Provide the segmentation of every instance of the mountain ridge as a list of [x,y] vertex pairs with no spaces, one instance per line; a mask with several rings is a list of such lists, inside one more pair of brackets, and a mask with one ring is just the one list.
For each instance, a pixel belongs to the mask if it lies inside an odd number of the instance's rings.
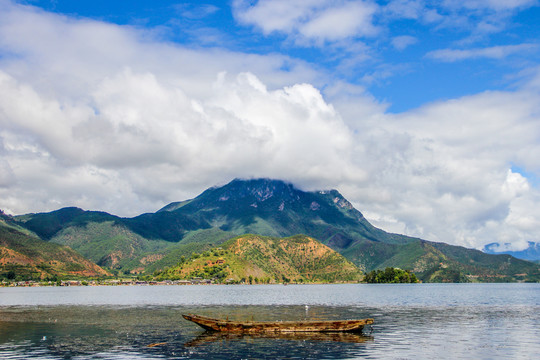
[[[147,213],[131,218],[121,218],[107,213],[87,211],[74,208],[66,208],[49,213],[31,214],[15,217],[15,221],[45,239],[62,244],[71,244],[77,250],[94,261],[122,271],[143,272],[147,269],[158,270],[175,263],[175,258],[188,255],[192,252],[208,250],[234,237],[249,234],[282,238],[302,234],[314,238],[342,254],[365,272],[386,266],[406,268],[418,273],[423,281],[537,281],[540,277],[538,266],[527,262],[511,262],[513,266],[507,267],[500,265],[509,258],[483,258],[471,249],[462,250],[455,246],[428,241],[403,235],[388,233],[371,225],[358,210],[336,190],[312,191],[308,192],[297,189],[294,185],[280,180],[264,179],[236,179],[223,186],[209,188],[193,199],[170,203],[154,213]],[[92,247],[82,245],[92,243]]]

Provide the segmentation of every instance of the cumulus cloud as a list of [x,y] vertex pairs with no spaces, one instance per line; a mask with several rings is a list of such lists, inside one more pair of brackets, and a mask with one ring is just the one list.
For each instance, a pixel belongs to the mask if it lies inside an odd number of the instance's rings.
[[[311,83],[317,73],[304,64],[282,56],[253,56],[212,49],[197,51],[150,41],[142,31],[88,20],[77,21],[24,6],[8,6],[3,1],[4,11],[0,16],[0,45],[4,54],[0,71],[0,136],[3,145],[2,164],[3,208],[15,213],[53,209],[62,204],[102,209],[125,215],[154,210],[167,202],[192,196],[206,187],[240,176],[266,176],[308,181],[322,185],[332,176],[360,179],[363,175],[361,170],[347,168],[351,138],[339,115]],[[114,193],[122,194],[125,204],[115,199]],[[40,41],[35,41],[35,33],[41,34]]]
[[[365,142],[369,178],[367,186],[351,189],[354,198],[362,198],[370,212],[369,216],[379,225],[420,237],[475,247],[482,241],[489,243],[511,238],[513,243],[526,246],[526,240],[532,240],[540,227],[540,222],[532,220],[538,211],[533,204],[539,196],[538,189],[531,187],[524,176],[509,169],[509,165],[514,161],[538,172],[538,166],[529,156],[540,150],[537,142],[539,107],[535,102],[540,94],[525,92],[487,92],[478,95],[427,105],[416,110],[401,114],[378,117],[363,132],[371,135],[365,139],[376,139],[377,143]],[[526,222],[529,228],[517,226],[516,220],[521,218],[531,220]]]
[[197,50],[155,41],[145,31],[86,20],[76,20],[1,1],[0,24],[0,195],[0,208],[13,213],[53,210],[63,206],[78,206],[128,216],[158,209],[169,202],[191,198],[209,186],[224,183],[236,177],[269,177],[290,180],[306,190],[337,188],[379,227],[428,239],[479,248],[490,242],[510,243],[518,249],[540,232],[539,191],[516,167],[540,175],[539,150],[540,117],[539,87],[527,84],[512,92],[490,92],[426,105],[405,113],[391,114],[360,87],[341,82],[326,83],[324,96],[317,83],[326,76],[305,64],[280,55],[258,56],[215,49]]
[[[104,78],[88,96],[88,100],[74,106],[55,100],[46,99],[28,85],[22,85],[5,73],[0,74],[1,113],[2,135],[5,145],[7,162],[20,163],[23,168],[30,166],[42,176],[59,180],[53,173],[63,173],[62,184],[69,180],[84,193],[92,190],[92,184],[99,183],[103,186],[124,186],[126,180],[137,196],[145,197],[154,192],[159,199],[170,196],[168,188],[163,186],[162,177],[169,180],[178,173],[178,179],[166,185],[176,186],[188,177],[193,178],[191,185],[210,186],[215,182],[238,176],[259,176],[309,180],[322,184],[331,178],[347,178],[352,181],[361,179],[364,175],[360,169],[349,169],[351,135],[336,111],[324,101],[319,91],[309,84],[300,84],[271,91],[250,73],[242,73],[229,79],[224,73],[214,84],[212,95],[203,100],[189,97],[180,89],[161,82],[151,73],[135,73],[128,68],[112,77]],[[89,181],[77,181],[75,177],[64,177],[69,168],[78,176],[88,177]],[[132,181],[138,171],[148,176],[144,181]],[[69,197],[67,193],[57,188],[54,195]],[[37,205],[28,203],[18,210],[32,210],[24,207]],[[133,215],[142,209],[138,207],[128,213]],[[15,173],[16,178],[31,174]],[[21,159],[22,151],[29,159]],[[39,181],[32,175],[30,181]]]
[[180,86],[189,94],[202,97],[209,92],[217,73],[226,70],[235,73],[244,71],[256,73],[270,87],[275,88],[300,80],[321,86],[326,77],[303,61],[278,54],[264,55],[236,53],[225,49],[211,48],[196,50],[158,41],[153,38],[153,32],[126,26],[121,26],[87,19],[75,20],[66,16],[51,14],[33,7],[15,5],[6,0],[0,0],[0,45],[2,52],[0,64],[6,72],[27,83],[31,83],[35,89],[52,95],[69,93],[71,97],[85,97],[89,87],[94,87],[105,78],[122,71],[127,65],[135,72],[149,72],[168,83],[181,80]]

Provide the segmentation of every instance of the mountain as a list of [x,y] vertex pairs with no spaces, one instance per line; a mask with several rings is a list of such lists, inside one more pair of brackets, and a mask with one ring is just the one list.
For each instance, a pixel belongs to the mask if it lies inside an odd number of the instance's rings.
[[92,262],[84,258],[69,247],[48,242],[38,238],[26,229],[20,227],[8,216],[0,213],[0,279],[9,280],[34,280],[45,279],[54,280],[60,278],[83,276],[88,277],[107,276],[109,273]]
[[[279,237],[302,233],[307,234],[334,248],[343,249],[360,240],[368,240],[393,244],[402,244],[415,240],[409,237],[387,233],[372,226],[337,190],[305,192],[295,188],[292,184],[277,180],[264,179],[244,180],[237,179],[224,186],[209,189],[194,199],[177,203],[171,203],[154,214],[146,214],[132,220],[139,222],[144,219],[145,230],[149,232],[150,224],[171,225],[154,229],[154,235],[173,241],[179,230],[184,229],[217,227],[222,230],[238,234],[253,233]],[[170,219],[176,219],[171,223]],[[168,234],[174,234],[172,238]]]
[[424,246],[434,248],[434,254],[439,254],[438,258],[439,264],[434,266],[426,266],[427,271],[420,272],[418,268],[413,267],[413,271],[418,271],[421,278],[425,281],[438,282],[447,279],[457,282],[458,276],[466,276],[468,280],[484,282],[511,282],[515,281],[536,282],[540,282],[540,266],[505,254],[497,255],[490,255],[474,249],[469,249],[459,246],[454,246],[443,243],[423,242]]
[[[86,211],[76,208],[66,208],[48,213],[30,214],[16,217],[19,224],[34,232],[44,239],[71,247],[98,264],[124,271],[142,271],[148,267],[152,270],[175,263],[177,257],[209,248],[235,236],[250,233],[278,237],[306,234],[319,240],[338,251],[344,249],[357,242],[368,241],[375,247],[384,242],[385,251],[388,244],[406,243],[415,240],[404,236],[389,234],[372,226],[351,204],[336,191],[304,192],[285,182],[265,179],[251,180],[235,180],[224,186],[209,189],[194,199],[170,204],[155,213],[143,214],[133,218],[121,218],[102,212]],[[364,268],[369,268],[371,264],[359,264]],[[375,265],[381,261],[371,259]]]
[[237,179],[225,185],[208,189],[193,199],[172,203],[153,213],[144,214],[131,218],[122,218],[100,212],[85,211],[77,208],[67,208],[49,213],[33,214],[15,217],[18,224],[41,237],[52,242],[70,246],[96,263],[125,272],[151,272],[176,264],[181,256],[188,257],[194,252],[203,252],[219,245],[232,238],[248,233],[279,238],[303,234],[319,241],[340,253],[364,271],[394,267],[413,270],[424,281],[540,281],[539,265],[509,257],[489,255],[473,250],[386,232],[373,226],[336,190],[304,192],[291,184],[279,180],[263,179],[242,180]]
[[73,207],[68,207],[48,213],[34,214],[29,214],[15,217],[15,220],[26,228],[39,235],[43,239],[49,240],[57,233],[64,228],[71,226],[78,227],[94,222],[113,221],[120,218],[104,212],[86,211]]
[[[69,207],[46,213],[29,214],[13,217],[17,224],[43,239],[53,243],[68,246],[98,265],[106,267],[115,272],[142,272],[148,268],[150,271],[175,264],[180,256],[190,255],[192,252],[208,250],[212,245],[206,244],[205,239],[218,237],[215,231],[193,231],[189,236],[185,236],[185,243],[181,244],[153,237],[149,238],[144,237],[145,231],[140,231],[142,235],[130,229],[135,222],[131,219],[124,219],[104,212],[88,211],[73,207]],[[203,239],[199,239],[201,232],[207,234]],[[229,235],[226,239],[233,236]]]
[[532,242],[528,242],[528,247],[521,251],[510,251],[508,250],[504,251],[500,251],[501,246],[497,243],[492,243],[485,246],[483,250],[485,253],[492,254],[507,254],[520,259],[531,261],[540,262],[540,243]]
[[156,274],[158,279],[190,279],[195,277],[208,278],[216,278],[222,282],[276,283],[283,282],[330,282],[359,281],[362,277],[361,271],[353,264],[338,253],[312,238],[302,235],[286,238],[276,238],[253,235],[244,235],[227,241],[220,247],[206,252],[201,255],[197,254],[185,261],[181,261],[178,265]]

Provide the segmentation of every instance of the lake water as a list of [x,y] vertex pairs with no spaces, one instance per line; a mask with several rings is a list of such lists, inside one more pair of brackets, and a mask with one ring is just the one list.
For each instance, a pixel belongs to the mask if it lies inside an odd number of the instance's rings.
[[[219,286],[156,286],[0,288],[0,359],[313,359],[538,359],[540,352],[540,284],[453,284],[379,285],[351,284],[347,285],[287,285]],[[209,316],[243,320],[341,319],[373,317],[375,321],[372,329],[365,329],[363,336],[352,334],[313,334],[278,336],[250,336],[209,333],[182,318],[181,313],[195,313]]]

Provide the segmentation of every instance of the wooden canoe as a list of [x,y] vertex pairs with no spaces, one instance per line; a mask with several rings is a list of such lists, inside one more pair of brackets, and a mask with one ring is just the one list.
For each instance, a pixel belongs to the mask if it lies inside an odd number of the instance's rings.
[[247,333],[265,333],[308,332],[361,332],[364,326],[373,323],[373,319],[347,320],[306,321],[276,321],[270,322],[244,321],[233,321],[220,319],[216,319],[198,315],[189,314],[183,314],[184,318],[197,324],[206,330],[226,332]]

